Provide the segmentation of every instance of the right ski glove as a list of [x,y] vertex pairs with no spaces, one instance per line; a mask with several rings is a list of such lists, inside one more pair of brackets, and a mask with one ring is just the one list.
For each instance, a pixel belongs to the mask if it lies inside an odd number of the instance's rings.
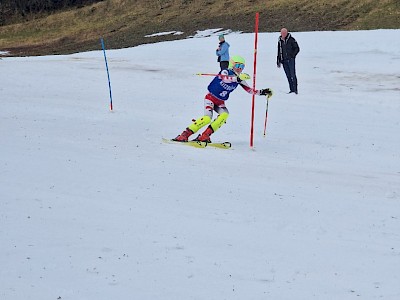
[[236,80],[239,84],[240,83],[245,80],[249,80],[251,78],[249,74],[245,73],[241,73],[240,75],[236,76]]
[[246,73],[241,73],[239,76],[240,79],[243,80],[247,80],[251,79],[250,75]]

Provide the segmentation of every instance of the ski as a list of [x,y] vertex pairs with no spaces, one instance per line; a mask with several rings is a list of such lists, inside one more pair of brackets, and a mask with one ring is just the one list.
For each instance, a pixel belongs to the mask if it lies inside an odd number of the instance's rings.
[[196,148],[204,148],[208,145],[207,144],[206,142],[196,141],[191,141],[183,142],[177,141],[170,139],[162,138],[163,142],[171,144],[178,144],[195,147]]
[[231,148],[231,143],[229,142],[214,142],[210,143],[207,143],[207,146],[210,147],[218,148],[223,149],[227,149]]
[[216,142],[208,143],[206,142],[193,140],[185,142],[175,141],[171,139],[162,138],[163,142],[171,144],[178,144],[195,147],[196,148],[203,148],[210,147],[222,149],[230,149],[231,147],[231,143],[229,142]]

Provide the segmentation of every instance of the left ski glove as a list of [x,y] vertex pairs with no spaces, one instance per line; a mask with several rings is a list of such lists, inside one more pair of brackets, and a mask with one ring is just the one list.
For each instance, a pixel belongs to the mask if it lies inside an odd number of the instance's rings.
[[273,95],[273,91],[271,89],[267,88],[265,89],[261,89],[260,91],[260,95],[265,96],[271,97]]

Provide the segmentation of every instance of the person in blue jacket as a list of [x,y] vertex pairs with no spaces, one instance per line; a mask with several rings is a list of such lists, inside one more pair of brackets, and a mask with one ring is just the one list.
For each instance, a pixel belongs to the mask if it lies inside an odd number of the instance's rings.
[[220,63],[220,67],[221,71],[225,69],[228,69],[229,65],[229,61],[230,57],[229,54],[229,49],[230,45],[225,40],[225,38],[223,34],[219,35],[219,44],[217,49],[216,50],[216,54],[218,58],[217,61]]
[[[239,56],[232,56],[230,60],[228,68],[221,71],[213,79],[208,86],[208,92],[205,97],[204,102],[204,115],[193,121],[182,133],[172,140],[182,142],[187,142],[189,137],[205,126],[208,125],[202,134],[200,134],[194,140],[211,143],[210,136],[222,126],[226,121],[229,115],[229,111],[225,104],[232,92],[240,85],[247,93],[252,94],[266,96],[272,96],[272,90],[268,88],[259,90],[253,89],[244,81],[251,78],[248,74],[242,73],[245,66],[245,61],[243,57]],[[212,120],[213,114],[214,110],[218,115],[216,119]]]

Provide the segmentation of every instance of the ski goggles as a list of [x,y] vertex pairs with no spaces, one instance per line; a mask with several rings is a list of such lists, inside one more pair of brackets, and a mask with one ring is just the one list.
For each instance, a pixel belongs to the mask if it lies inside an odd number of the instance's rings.
[[234,66],[234,68],[238,69],[242,69],[243,70],[245,66],[243,63],[235,63]]

